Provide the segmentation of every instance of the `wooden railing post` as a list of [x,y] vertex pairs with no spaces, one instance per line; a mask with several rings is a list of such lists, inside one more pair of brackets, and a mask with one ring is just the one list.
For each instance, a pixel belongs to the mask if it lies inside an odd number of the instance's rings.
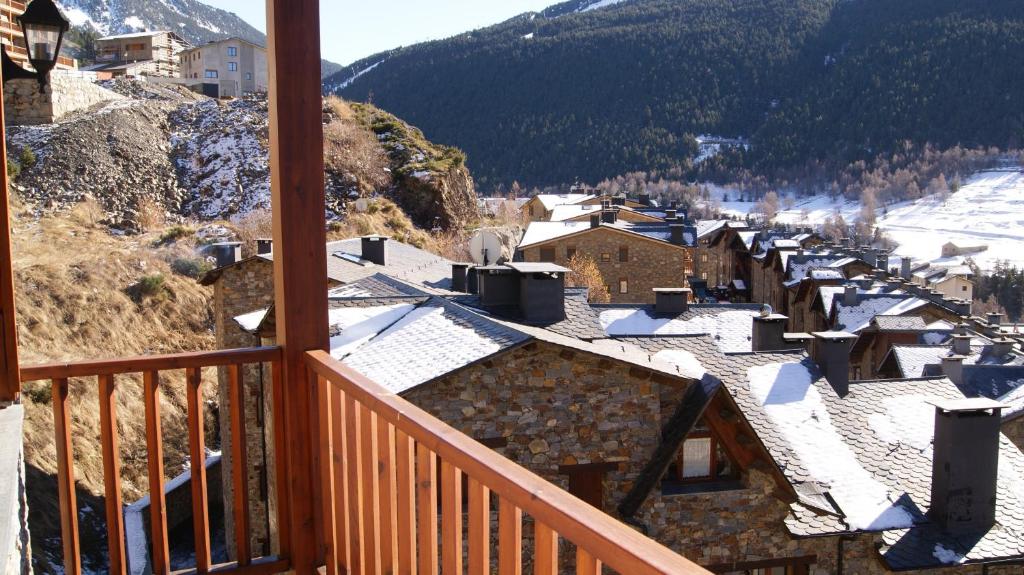
[[[19,370],[13,266],[11,242],[11,228],[8,179],[7,172],[6,129],[3,106],[0,106],[0,403],[14,401],[20,392],[21,386]],[[3,102],[3,78],[0,74],[0,102]]]
[[276,322],[278,343],[283,348],[284,426],[286,453],[277,456],[287,456],[287,476],[278,482],[288,490],[289,530],[291,557],[293,571],[300,575],[312,574],[323,559],[325,548],[323,522],[319,520],[320,502],[317,440],[319,421],[315,400],[315,380],[304,364],[304,351],[328,349],[325,209],[323,155],[322,99],[318,0],[267,0],[271,184],[272,193]]

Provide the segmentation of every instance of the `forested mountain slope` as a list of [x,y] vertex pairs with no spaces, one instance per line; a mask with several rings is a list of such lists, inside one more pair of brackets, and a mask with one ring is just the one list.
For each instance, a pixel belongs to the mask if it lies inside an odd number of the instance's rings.
[[1024,4],[1010,0],[990,0],[966,3],[948,0],[627,0],[615,3],[578,0],[449,39],[412,46],[369,57],[326,79],[325,89],[349,99],[369,100],[421,126],[432,138],[465,149],[478,180],[486,186],[517,179],[531,185],[569,182],[578,177],[592,181],[634,170],[686,169],[696,150],[691,134],[752,137],[753,147],[746,161],[764,168],[788,166],[812,156],[851,158],[881,151],[904,139],[944,144],[1015,146],[1022,134],[1024,70]]

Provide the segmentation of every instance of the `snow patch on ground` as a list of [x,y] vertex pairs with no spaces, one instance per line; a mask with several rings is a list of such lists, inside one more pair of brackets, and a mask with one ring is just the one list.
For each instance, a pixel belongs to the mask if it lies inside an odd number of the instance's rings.
[[357,72],[352,76],[341,83],[335,88],[335,93],[345,89],[351,85],[362,76],[370,72],[384,62],[386,60],[382,60],[364,69]]
[[123,22],[126,27],[133,29],[140,30],[144,30],[146,26],[142,19],[137,16],[133,15],[125,18]]
[[702,378],[706,372],[705,368],[693,354],[684,350],[662,350],[654,355],[654,359],[658,361],[662,361],[676,366],[685,377],[698,380]]
[[600,9],[615,5],[626,0],[600,0],[583,8],[578,11],[581,12],[586,12],[598,9]]
[[827,488],[829,493],[838,504],[852,529],[872,531],[912,527],[914,518],[906,509],[890,501],[888,489],[863,468],[850,448],[832,424],[823,399],[813,383],[811,374],[804,365],[797,363],[777,363],[749,368],[747,373],[750,391],[786,440],[788,445],[800,459],[812,478]]

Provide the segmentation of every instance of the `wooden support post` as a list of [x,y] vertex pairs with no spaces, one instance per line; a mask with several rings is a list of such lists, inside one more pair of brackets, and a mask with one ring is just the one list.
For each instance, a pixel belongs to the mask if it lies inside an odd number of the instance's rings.
[[[0,106],[0,403],[14,401],[20,392],[21,387],[20,383],[13,271],[13,264],[11,242],[11,227],[8,178],[7,173],[6,128],[3,106]],[[0,74],[0,104],[3,100],[3,78]]]
[[267,0],[271,184],[272,193],[276,324],[278,341],[283,350],[284,419],[286,451],[288,476],[281,481],[288,484],[291,565],[297,575],[312,575],[323,559],[325,547],[318,480],[318,450],[315,446],[319,426],[314,394],[315,381],[305,366],[304,354],[307,350],[328,350],[325,209],[323,160],[322,99],[319,27],[319,0]]

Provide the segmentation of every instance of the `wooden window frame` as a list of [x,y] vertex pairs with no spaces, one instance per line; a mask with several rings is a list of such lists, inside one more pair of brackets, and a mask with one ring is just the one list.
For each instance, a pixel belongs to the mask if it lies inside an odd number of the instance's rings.
[[621,263],[629,263],[629,246],[620,246],[619,248],[618,261]]
[[602,263],[607,263],[611,262],[611,254],[607,252],[602,252],[600,258]]
[[[676,470],[675,476],[670,479],[673,483],[689,485],[698,484],[708,484],[725,481],[735,480],[739,478],[738,467],[735,461],[730,458],[727,451],[722,447],[722,450],[729,462],[732,472],[726,475],[714,476],[720,459],[718,453],[721,442],[708,430],[696,430],[689,433],[680,446],[679,450],[674,459]],[[687,478],[683,477],[683,458],[685,441],[694,439],[710,439],[709,475],[705,476]]]
[[577,249],[575,245],[571,245],[566,247],[566,257],[567,261],[571,259],[576,255],[577,251]]
[[629,294],[629,282],[628,278],[624,277],[620,277],[618,286],[619,290],[619,294]]
[[[562,465],[558,467],[558,473],[569,477],[569,483],[568,492],[598,509],[603,509],[604,499],[604,482],[608,472],[620,470],[620,464],[612,462],[597,462],[586,464]],[[594,493],[589,491],[596,487],[592,484],[586,483],[596,481],[599,488],[598,501],[594,501]]]

